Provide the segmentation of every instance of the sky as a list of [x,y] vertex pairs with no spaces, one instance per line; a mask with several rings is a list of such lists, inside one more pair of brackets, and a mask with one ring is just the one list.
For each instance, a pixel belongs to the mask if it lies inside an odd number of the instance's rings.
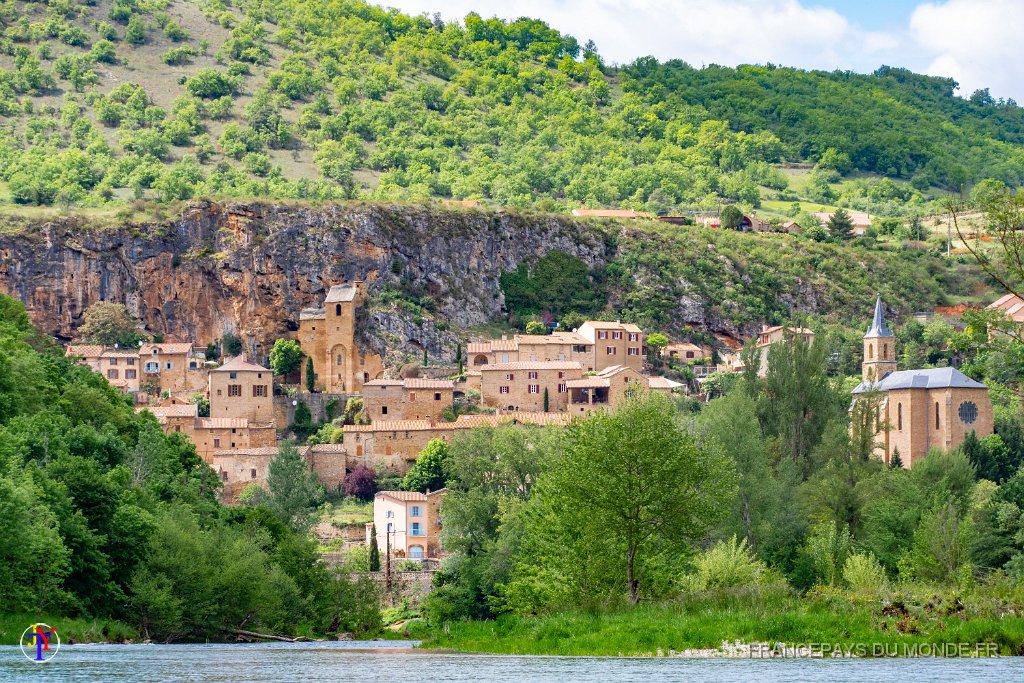
[[1019,33],[1024,24],[1024,0],[407,0],[375,0],[412,14],[440,12],[445,20],[460,20],[472,10],[484,17],[514,19],[523,16],[537,18],[581,41],[594,40],[606,62],[625,64],[640,56],[652,55],[660,60],[681,59],[694,66],[772,63],[809,69],[847,69],[868,74],[883,64],[908,68],[916,72],[953,78],[961,85],[958,94],[967,97],[977,89],[989,88],[991,96],[1024,102],[1024,80]]

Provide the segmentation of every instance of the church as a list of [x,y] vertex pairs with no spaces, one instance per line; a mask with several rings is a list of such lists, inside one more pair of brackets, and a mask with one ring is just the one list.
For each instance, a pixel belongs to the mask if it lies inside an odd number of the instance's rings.
[[934,448],[946,450],[957,448],[971,430],[980,438],[993,433],[993,413],[988,388],[951,367],[910,370],[898,370],[895,358],[895,337],[885,320],[881,297],[876,300],[873,320],[864,338],[864,358],[862,368],[862,382],[853,390],[854,402],[876,395],[878,403],[876,445],[876,455],[889,465],[897,451],[902,465],[910,469]]

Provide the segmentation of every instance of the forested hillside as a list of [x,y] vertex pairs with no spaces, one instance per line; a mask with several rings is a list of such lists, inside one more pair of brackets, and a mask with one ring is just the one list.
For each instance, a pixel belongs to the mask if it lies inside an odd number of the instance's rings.
[[[665,212],[735,201],[747,206],[800,199],[845,205],[885,215],[928,211],[943,193],[991,176],[1016,187],[1024,176],[1024,113],[1014,102],[995,102],[983,91],[967,100],[953,96],[953,82],[885,68],[870,76],[764,67],[694,69],[644,58],[620,69],[605,64],[596,48],[529,18],[509,23],[468,15],[461,24],[404,15],[352,0],[52,0],[48,2],[5,0],[0,7],[0,202],[91,206],[145,196],[167,201],[202,196],[334,199],[357,197],[413,201],[431,197],[490,200],[502,205],[564,209],[576,205],[625,206]],[[795,161],[815,170],[796,184],[787,170]]]
[[[315,543],[274,503],[258,508],[230,509],[218,504],[219,477],[196,453],[194,445],[180,434],[166,436],[150,413],[136,414],[130,398],[118,392],[102,376],[64,357],[62,350],[32,327],[21,304],[0,294],[0,616],[20,625],[47,615],[120,620],[119,632],[103,630],[101,638],[222,639],[239,627],[295,632],[371,631],[380,623],[372,588],[339,577],[319,563]],[[3,638],[13,636],[4,623]]]

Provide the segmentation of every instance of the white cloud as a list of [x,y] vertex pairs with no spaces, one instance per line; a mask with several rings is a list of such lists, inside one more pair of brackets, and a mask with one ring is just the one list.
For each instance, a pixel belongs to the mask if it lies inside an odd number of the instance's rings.
[[1024,0],[929,0],[916,7],[905,29],[875,32],[852,22],[839,10],[814,5],[815,0],[524,0],[513,2],[494,0],[380,0],[412,14],[440,12],[446,20],[459,19],[473,10],[486,18],[493,16],[510,19],[526,16],[542,19],[560,31],[583,41],[593,39],[608,62],[627,63],[640,56],[652,55],[661,60],[679,58],[697,67],[708,64],[772,63],[811,69],[848,69],[868,73],[883,63],[941,76],[951,76],[961,84],[961,94],[968,95],[978,88],[989,87],[993,96],[1024,98],[1024,69],[1018,69],[1019,31],[1024,25]]
[[468,12],[475,11],[485,17],[496,16],[506,19],[528,16],[542,19],[560,31],[574,36],[581,41],[593,38],[606,60],[625,64],[640,56],[652,55],[662,60],[678,58],[697,66],[704,64],[772,63],[810,68],[852,68],[862,60],[863,53],[892,48],[894,41],[884,34],[863,32],[851,25],[843,15],[832,9],[806,6],[797,0],[522,0],[513,4],[489,0],[393,0],[390,4],[412,13],[440,11],[444,19],[462,19]]
[[913,40],[930,55],[931,61],[925,69],[926,73],[953,77],[961,84],[960,93],[967,97],[976,89],[988,87],[994,97],[1015,97],[1021,100],[1024,93],[1024,71],[1020,67],[1020,32],[1024,24],[1024,4],[1018,0],[946,0],[945,2],[925,3],[917,7],[911,17],[910,30]]

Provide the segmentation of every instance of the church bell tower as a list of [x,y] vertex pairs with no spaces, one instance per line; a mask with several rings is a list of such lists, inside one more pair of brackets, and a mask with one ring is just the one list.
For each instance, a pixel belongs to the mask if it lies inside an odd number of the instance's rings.
[[876,301],[872,323],[864,337],[864,357],[862,367],[863,381],[868,382],[877,382],[898,368],[895,358],[895,337],[885,321],[882,301],[879,295]]

